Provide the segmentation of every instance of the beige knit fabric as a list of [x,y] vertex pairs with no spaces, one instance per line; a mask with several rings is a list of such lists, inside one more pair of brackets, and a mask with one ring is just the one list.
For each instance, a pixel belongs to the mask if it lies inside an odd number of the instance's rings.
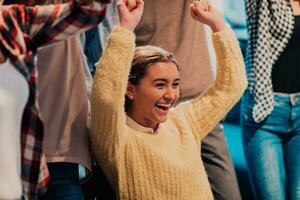
[[220,120],[241,96],[247,84],[242,56],[233,32],[228,26],[224,31],[212,34],[219,65],[217,79],[215,83],[193,102],[185,103],[172,110],[167,121],[160,124],[156,131],[141,126],[131,119],[124,113],[124,97],[127,81],[135,46],[134,41],[134,34],[118,26],[112,33],[103,56],[98,65],[95,77],[92,96],[92,130],[91,137],[93,150],[96,158],[102,167],[111,184],[116,189],[119,199],[126,200],[200,200],[213,199],[211,190],[202,161],[199,156],[200,148],[200,141]]

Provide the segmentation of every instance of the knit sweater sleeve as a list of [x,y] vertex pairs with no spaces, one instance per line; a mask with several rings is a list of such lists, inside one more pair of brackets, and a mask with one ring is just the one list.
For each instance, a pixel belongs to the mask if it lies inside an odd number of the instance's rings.
[[189,122],[193,131],[194,135],[197,140],[200,140],[208,134],[227,113],[240,98],[247,86],[247,82],[244,62],[238,42],[233,32],[228,25],[224,30],[213,34],[212,36],[217,58],[217,62],[218,64],[216,81],[211,86],[192,102],[183,104],[174,110],[177,112],[185,115]]
[[[124,111],[125,94],[128,76],[135,49],[135,37],[133,33],[121,27],[117,27],[112,32],[108,41],[108,43],[102,57],[97,65],[97,69],[95,75],[92,93],[91,108],[91,143],[95,158],[103,166],[108,168],[112,167],[111,165],[118,161],[119,150],[124,143],[126,138],[125,136],[127,131],[125,109]],[[109,179],[113,179],[114,175],[106,174]],[[102,169],[105,171],[112,171],[113,168],[109,169]]]

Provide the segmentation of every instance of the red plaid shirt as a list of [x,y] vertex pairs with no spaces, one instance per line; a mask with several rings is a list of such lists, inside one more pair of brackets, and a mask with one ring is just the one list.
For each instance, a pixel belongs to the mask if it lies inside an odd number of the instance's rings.
[[21,5],[0,6],[0,48],[4,55],[11,60],[13,64],[21,74],[25,76],[29,85],[30,91],[29,98],[24,111],[21,130],[22,168],[22,175],[24,195],[25,199],[37,199],[38,192],[46,186],[49,180],[49,176],[46,163],[45,157],[42,152],[43,132],[43,124],[39,116],[36,98],[37,98],[37,71],[35,65],[35,56],[38,47],[51,43],[55,41],[62,40],[78,32],[84,28],[88,28],[98,24],[104,16],[105,12],[105,7],[103,3],[108,3],[109,0],[75,0],[69,3],[45,6],[28,7]]

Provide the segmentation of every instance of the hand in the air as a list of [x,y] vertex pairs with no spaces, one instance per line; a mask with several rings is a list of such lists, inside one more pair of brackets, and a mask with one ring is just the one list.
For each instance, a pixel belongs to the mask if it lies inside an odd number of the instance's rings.
[[[143,0],[130,0],[132,2],[130,4],[128,0],[120,0],[117,5],[118,9],[119,17],[119,25],[131,31],[134,31],[135,28],[139,22],[143,13],[144,4]],[[135,7],[133,8],[130,7],[133,5],[132,1],[135,1]]]
[[134,7],[135,9],[137,4],[136,0],[128,0],[127,2],[127,6],[129,10],[130,11],[134,9]]
[[225,22],[224,18],[211,4],[208,0],[197,0],[199,1],[194,1],[194,2],[190,4],[190,11],[191,17],[195,20],[208,25],[212,30],[213,32],[217,32],[223,30],[225,27]]

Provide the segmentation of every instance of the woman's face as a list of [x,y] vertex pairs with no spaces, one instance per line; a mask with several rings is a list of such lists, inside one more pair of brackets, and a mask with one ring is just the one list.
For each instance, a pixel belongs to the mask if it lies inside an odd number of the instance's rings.
[[131,117],[142,126],[151,128],[156,129],[159,123],[166,121],[168,113],[171,107],[175,104],[179,97],[179,73],[177,67],[174,63],[170,62],[159,62],[151,65],[148,69],[144,76],[140,81],[138,85],[133,85],[129,83],[128,85],[126,94],[133,101],[131,109],[128,112],[129,116]]

